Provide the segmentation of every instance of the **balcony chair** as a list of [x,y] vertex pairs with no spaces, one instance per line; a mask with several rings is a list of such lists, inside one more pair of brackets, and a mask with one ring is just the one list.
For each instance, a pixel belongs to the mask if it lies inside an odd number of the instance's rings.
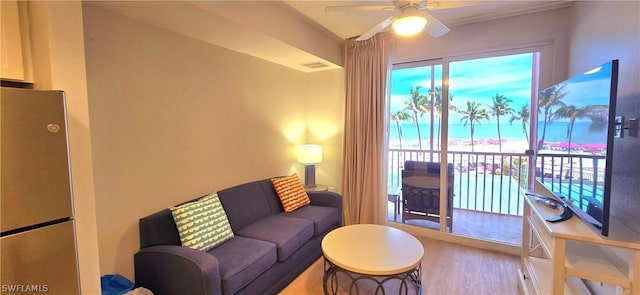
[[[402,222],[412,219],[419,219],[440,222],[440,163],[432,162],[406,161],[402,173],[402,187],[401,191],[403,208],[402,213]],[[453,193],[454,171],[453,164],[448,164],[447,189],[447,213],[446,224],[450,231],[452,231],[453,209]]]

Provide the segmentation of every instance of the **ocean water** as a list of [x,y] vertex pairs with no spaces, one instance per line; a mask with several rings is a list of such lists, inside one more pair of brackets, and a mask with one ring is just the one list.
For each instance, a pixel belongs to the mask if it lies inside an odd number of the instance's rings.
[[[606,137],[607,133],[606,126],[597,128],[588,121],[580,121],[574,123],[571,142],[576,144],[601,143],[606,143]],[[568,142],[567,131],[568,122],[552,122],[547,128],[545,136],[545,142]],[[522,130],[521,124],[516,122],[512,125],[506,120],[500,124],[501,137],[510,141],[525,141],[526,137]],[[475,125],[474,139],[498,139],[497,124],[494,122],[484,122],[480,125]],[[466,140],[470,140],[470,126],[461,124],[449,124],[449,139]],[[417,130],[414,124],[403,122],[401,126],[403,141],[412,141],[418,139]],[[389,130],[389,141],[399,141],[397,124],[395,122],[391,122]],[[420,127],[421,137],[427,140],[430,136],[430,124],[421,122]],[[539,122],[538,127],[538,132],[542,134],[543,122]],[[434,137],[437,137],[438,129],[437,123],[434,127]]]

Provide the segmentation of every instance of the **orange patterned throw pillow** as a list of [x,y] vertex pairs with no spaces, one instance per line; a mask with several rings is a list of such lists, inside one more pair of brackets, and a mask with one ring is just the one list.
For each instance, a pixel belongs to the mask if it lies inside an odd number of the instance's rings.
[[306,205],[310,204],[310,200],[306,192],[302,183],[296,174],[287,177],[275,178],[271,179],[275,190],[279,197],[283,206],[285,212],[290,212],[295,210]]

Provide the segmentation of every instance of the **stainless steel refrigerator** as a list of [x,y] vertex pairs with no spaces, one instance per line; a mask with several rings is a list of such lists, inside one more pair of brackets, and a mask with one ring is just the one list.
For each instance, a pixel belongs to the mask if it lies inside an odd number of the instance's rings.
[[0,174],[1,228],[0,245],[1,251],[0,294],[16,293],[21,294],[79,294],[79,286],[74,215],[73,210],[65,101],[64,91],[43,91],[1,87],[0,97],[0,157],[1,167]]

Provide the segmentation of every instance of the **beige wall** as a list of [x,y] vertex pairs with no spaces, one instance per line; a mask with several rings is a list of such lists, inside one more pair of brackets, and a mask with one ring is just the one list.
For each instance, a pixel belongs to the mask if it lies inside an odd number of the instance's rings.
[[[134,21],[90,5],[85,5],[84,10],[89,106],[92,123],[92,137],[101,274],[119,273],[133,280],[133,255],[139,246],[137,222],[139,218],[169,206],[233,185],[248,181],[295,172],[303,173],[302,164],[296,163],[295,144],[311,141],[325,145],[325,162],[318,165],[318,182],[334,187],[338,184],[342,130],[341,117],[343,72],[339,70],[307,74]],[[319,125],[324,134],[308,136]]]
[[29,17],[31,51],[29,55],[33,60],[34,89],[55,89],[64,90],[66,94],[71,169],[77,243],[81,290],[83,294],[100,294],[98,245],[94,193],[94,179],[91,155],[90,126],[85,68],[81,2],[76,1],[58,2],[35,1],[35,2],[20,2],[21,7],[29,11],[23,15]]
[[[307,140],[308,143],[319,143],[323,144],[323,163],[316,165],[316,183],[328,185],[331,191],[342,192],[341,185],[344,125],[345,120],[344,115],[345,100],[344,69],[337,70],[325,71],[308,74],[309,82],[306,92],[307,98],[306,102]],[[299,169],[304,169],[300,163]]]
[[[269,36],[286,42],[289,46],[293,46],[311,54],[316,57],[339,66],[343,66],[342,45],[344,41],[338,36],[313,22],[305,16],[300,15],[298,11],[281,1],[194,1],[193,5],[203,8],[229,20],[237,22],[247,17],[247,7],[250,7],[251,22],[240,21],[242,26],[256,32],[261,32]],[[297,62],[304,63],[304,59]],[[221,42],[216,40],[212,43]],[[305,61],[310,63],[312,60]]]
[[619,96],[626,96],[632,94],[640,93],[640,1],[598,1],[586,2],[580,1],[575,3],[572,12],[569,74],[574,75],[584,72],[612,59],[619,59],[619,67],[620,78],[618,90]]

